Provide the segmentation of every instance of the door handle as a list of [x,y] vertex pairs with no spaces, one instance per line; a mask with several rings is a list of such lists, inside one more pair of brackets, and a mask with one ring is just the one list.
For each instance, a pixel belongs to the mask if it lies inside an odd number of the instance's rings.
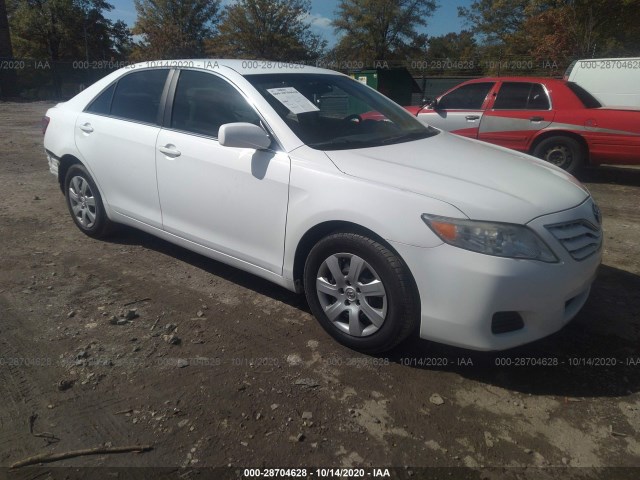
[[540,122],[544,120],[544,117],[540,116],[532,116],[534,117],[530,117],[530,121],[535,122]]
[[469,115],[465,117],[467,119],[465,120],[472,121],[479,120],[480,118],[480,116],[476,115]]
[[172,158],[178,157],[182,154],[181,153],[180,151],[176,149],[174,145],[169,144],[162,147],[158,147],[158,150],[165,155]]
[[87,122],[79,126],[79,127],[82,131],[86,133],[90,133],[94,131],[94,130],[90,123]]

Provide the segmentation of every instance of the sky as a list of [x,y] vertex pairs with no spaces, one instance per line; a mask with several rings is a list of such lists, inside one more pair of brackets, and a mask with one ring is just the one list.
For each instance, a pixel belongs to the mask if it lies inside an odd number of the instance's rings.
[[[462,21],[457,17],[457,7],[470,5],[473,0],[438,0],[439,7],[429,20],[426,29],[420,29],[430,36],[437,36],[452,32],[459,32],[463,27]],[[312,5],[310,19],[312,30],[328,41],[330,47],[336,44],[336,36],[330,23],[337,8],[338,0],[311,0]],[[136,13],[133,0],[108,0],[115,8],[105,16],[111,19],[116,20],[121,19],[131,26],[135,23]],[[229,3],[233,0],[223,0],[223,4]]]

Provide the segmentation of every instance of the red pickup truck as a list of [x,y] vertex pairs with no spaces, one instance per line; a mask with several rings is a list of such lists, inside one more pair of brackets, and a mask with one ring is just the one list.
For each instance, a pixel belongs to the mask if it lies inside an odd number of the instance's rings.
[[575,172],[585,164],[640,164],[640,110],[631,108],[603,108],[595,98],[577,84],[557,79],[525,77],[479,78],[465,82],[448,91],[427,106],[410,106],[405,108],[416,115],[418,119],[437,128],[531,154],[550,162],[570,172]]

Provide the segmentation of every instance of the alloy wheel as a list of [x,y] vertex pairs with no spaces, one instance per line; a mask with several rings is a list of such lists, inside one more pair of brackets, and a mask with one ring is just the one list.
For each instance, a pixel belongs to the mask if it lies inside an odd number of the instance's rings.
[[96,200],[89,184],[87,180],[81,176],[74,176],[69,183],[69,199],[72,211],[76,219],[81,226],[86,229],[92,228],[96,221],[97,212],[96,207]]
[[358,337],[365,337],[371,335],[380,329],[384,323],[387,315],[388,305],[385,287],[379,276],[372,266],[359,256],[347,253],[338,253],[330,256],[321,263],[316,280],[316,291],[321,306],[328,319],[340,330],[350,335]]

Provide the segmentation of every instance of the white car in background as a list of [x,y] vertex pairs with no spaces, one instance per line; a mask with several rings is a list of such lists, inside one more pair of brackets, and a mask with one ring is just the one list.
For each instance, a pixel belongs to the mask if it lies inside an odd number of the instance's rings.
[[[445,133],[423,124],[402,108],[363,84],[332,71],[263,61],[191,60],[140,64],[110,74],[70,100],[47,111],[44,142],[51,172],[57,176],[74,222],[81,231],[93,237],[105,236],[113,223],[126,224],[264,278],[296,292],[305,292],[310,308],[326,331],[346,346],[369,353],[389,350],[410,335],[479,350],[505,349],[547,336],[569,322],[585,303],[602,256],[600,214],[588,191],[570,175],[534,157]],[[377,112],[378,121],[366,118],[369,112]]]

